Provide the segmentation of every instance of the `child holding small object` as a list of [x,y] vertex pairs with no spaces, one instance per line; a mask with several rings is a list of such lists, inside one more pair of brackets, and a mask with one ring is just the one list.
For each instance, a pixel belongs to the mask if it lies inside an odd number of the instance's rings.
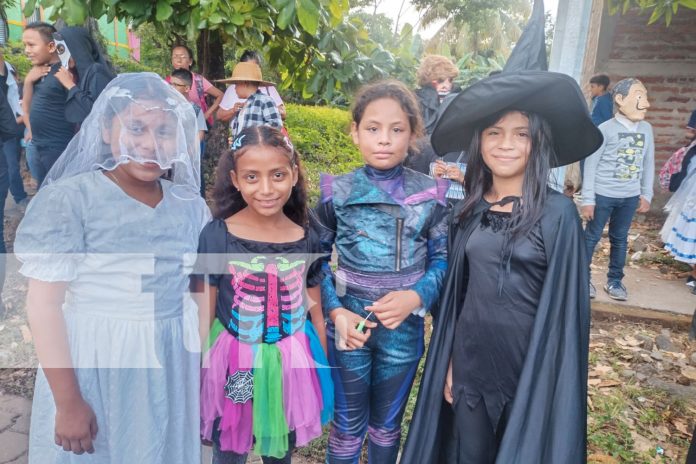
[[336,394],[335,415],[330,434],[327,455],[327,463],[358,463],[365,435],[369,436],[369,463],[395,464],[399,450],[402,417],[420,358],[424,350],[424,316],[437,300],[446,269],[446,183],[404,167],[403,163],[409,147],[423,130],[416,97],[401,82],[385,81],[364,87],[357,97],[353,110],[352,137],[364,157],[365,166],[343,176],[321,178],[321,200],[317,210],[324,252],[329,252],[335,243],[339,265],[333,276],[329,271],[322,284],[322,306],[329,319],[327,331],[329,354]]

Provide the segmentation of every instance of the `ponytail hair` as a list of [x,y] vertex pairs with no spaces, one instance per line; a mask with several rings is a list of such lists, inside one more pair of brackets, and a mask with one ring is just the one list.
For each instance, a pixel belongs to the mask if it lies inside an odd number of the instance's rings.
[[290,197],[283,207],[284,214],[299,226],[303,227],[307,226],[307,198],[305,181],[298,153],[288,139],[278,129],[268,126],[252,126],[242,130],[234,140],[231,149],[224,152],[220,158],[216,171],[216,176],[213,193],[213,216],[223,220],[237,213],[247,206],[239,190],[233,185],[230,172],[236,170],[236,161],[248,151],[260,146],[272,147],[280,150],[288,157],[290,165],[298,168],[298,179],[292,190]]

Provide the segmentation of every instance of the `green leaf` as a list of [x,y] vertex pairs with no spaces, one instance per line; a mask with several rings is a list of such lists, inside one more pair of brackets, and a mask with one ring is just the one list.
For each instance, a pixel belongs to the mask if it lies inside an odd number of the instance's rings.
[[678,2],[680,5],[690,9],[696,9],[696,0],[679,0]]
[[156,10],[156,20],[162,22],[168,19],[173,13],[173,9],[171,5],[168,0],[158,0]]
[[329,55],[336,66],[340,66],[344,63],[340,55],[337,51],[330,51]]
[[285,30],[288,26],[290,24],[294,21],[295,15],[295,4],[293,0],[292,2],[288,3],[285,7],[280,10],[277,21],[278,26],[281,30]]
[[84,2],[77,0],[65,0],[62,8],[60,11],[62,18],[70,25],[82,25],[85,21],[88,14],[87,6]]
[[208,18],[208,22],[212,24],[221,24],[223,21],[223,17],[217,12],[213,12]]
[[28,17],[32,15],[35,9],[36,5],[36,0],[28,0],[25,5],[23,11],[23,16]]
[[654,23],[657,21],[663,16],[664,12],[664,7],[662,6],[656,6],[654,9],[652,14],[648,22],[649,25]]
[[238,13],[234,13],[229,19],[231,23],[235,25],[240,26],[244,25],[245,21],[245,19],[243,15]]
[[297,16],[301,26],[307,32],[313,36],[317,33],[319,21],[319,9],[315,3],[311,0],[296,0]]

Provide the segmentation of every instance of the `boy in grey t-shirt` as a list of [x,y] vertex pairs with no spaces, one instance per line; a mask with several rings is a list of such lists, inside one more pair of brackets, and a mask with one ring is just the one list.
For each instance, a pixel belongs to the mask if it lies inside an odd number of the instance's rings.
[[[651,125],[643,120],[649,105],[646,87],[638,79],[628,78],[617,83],[613,91],[613,98],[618,110],[615,117],[598,126],[604,136],[604,143],[597,151],[585,160],[583,175],[582,200],[582,214],[588,221],[585,230],[585,236],[588,261],[591,262],[593,253],[605,225],[609,220],[610,260],[605,289],[611,298],[618,300],[627,300],[627,292],[622,283],[627,247],[627,236],[635,212],[648,212],[653,194],[654,166],[654,139]],[[590,296],[595,297],[595,287],[590,282]]]

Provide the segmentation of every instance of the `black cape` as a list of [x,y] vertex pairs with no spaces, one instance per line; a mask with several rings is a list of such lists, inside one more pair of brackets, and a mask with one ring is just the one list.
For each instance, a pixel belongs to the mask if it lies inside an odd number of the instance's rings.
[[[587,377],[590,315],[588,270],[581,224],[575,204],[563,195],[550,191],[540,220],[547,261],[547,269],[527,352],[509,419],[496,461],[502,464],[557,463],[570,464],[586,462]],[[467,285],[466,241],[479,224],[486,205],[482,201],[470,217],[460,225],[456,218],[459,208],[455,208],[449,238],[449,267],[439,307],[433,314],[434,326],[417,402],[402,455],[401,464],[456,463],[456,441],[453,428],[451,406],[443,400],[443,390],[450,357],[458,313],[463,303]]]

